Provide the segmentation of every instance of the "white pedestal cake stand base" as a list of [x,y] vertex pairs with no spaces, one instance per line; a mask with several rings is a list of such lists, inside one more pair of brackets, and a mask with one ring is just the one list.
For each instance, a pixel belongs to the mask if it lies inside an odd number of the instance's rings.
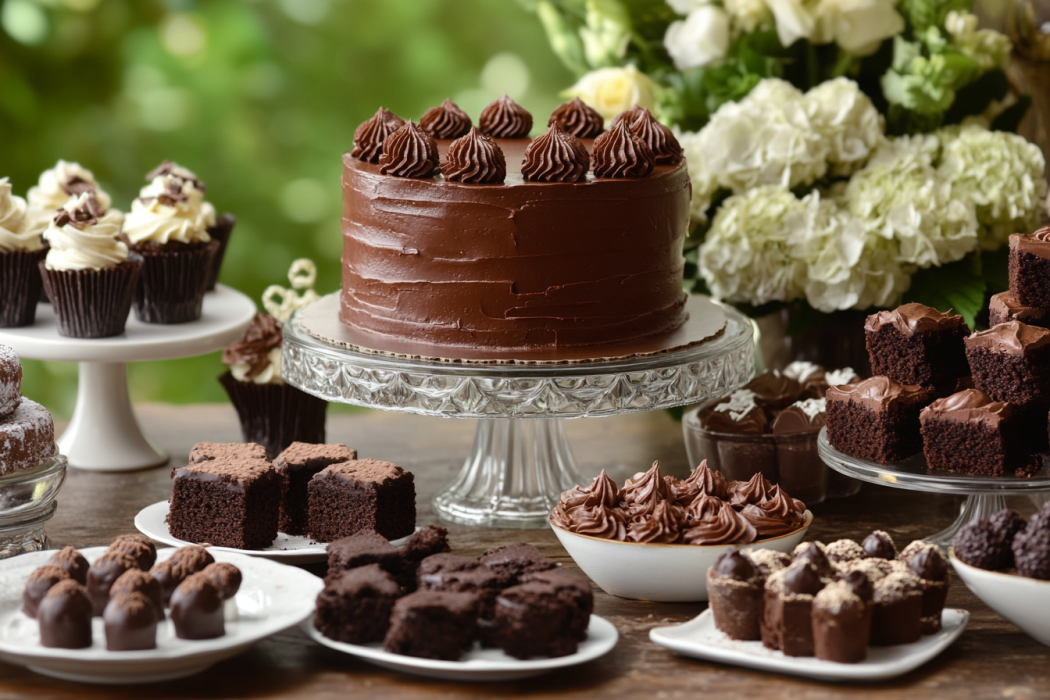
[[134,413],[129,393],[126,363],[193,357],[217,350],[237,339],[257,310],[253,301],[243,294],[223,285],[205,295],[202,317],[199,321],[184,324],[166,325],[140,323],[132,314],[128,321],[125,334],[111,338],[93,339],[66,338],[58,334],[54,311],[50,305],[40,304],[35,324],[29,327],[0,329],[0,343],[11,346],[24,359],[79,362],[79,384],[74,413],[68,427],[57,442],[72,467],[96,471],[129,471],[166,464],[168,457],[144,436]]
[[[432,500],[436,514],[450,521],[494,527],[543,528],[562,491],[582,483],[561,421],[566,418],[594,417],[686,405],[727,394],[746,383],[753,374],[752,323],[729,307],[724,309],[727,322],[723,334],[696,346],[641,358],[582,364],[505,365],[404,359],[355,350],[312,337],[300,326],[300,315],[314,306],[298,312],[284,328],[282,374],[287,382],[328,401],[441,417],[480,419],[473,447],[457,479]],[[700,308],[711,303],[705,299],[694,299]]]
[[825,427],[818,436],[818,452],[822,460],[836,471],[859,480],[888,487],[927,492],[963,495],[967,496],[957,519],[947,529],[924,538],[928,542],[935,544],[945,552],[953,544],[960,529],[972,521],[985,518],[1006,507],[1004,495],[1031,495],[1050,492],[1050,471],[1045,463],[1035,476],[1028,478],[1010,476],[998,477],[982,477],[929,470],[922,452],[900,463],[885,465],[853,457],[838,451],[828,441]]

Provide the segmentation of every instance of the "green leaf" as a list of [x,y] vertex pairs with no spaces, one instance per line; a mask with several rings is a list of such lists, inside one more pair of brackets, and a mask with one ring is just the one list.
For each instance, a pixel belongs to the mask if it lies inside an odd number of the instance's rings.
[[939,267],[933,267],[919,271],[913,276],[911,286],[906,295],[906,300],[921,303],[946,313],[950,308],[962,315],[970,327],[974,327],[976,317],[983,307],[987,285],[982,273],[981,256],[980,252],[974,252],[957,262]]
[[982,276],[985,281],[988,295],[993,295],[1009,290],[1009,275],[1008,271],[1009,249],[1006,245],[993,252],[985,252],[981,253]]
[[957,89],[955,100],[945,115],[944,124],[949,125],[959,123],[966,117],[983,113],[993,101],[1001,101],[1006,97],[1010,86],[1005,74],[1001,69],[994,69],[982,75],[974,81]]
[[991,125],[992,130],[1016,133],[1020,123],[1030,107],[1032,103],[1032,99],[1030,95],[1020,95],[1017,102],[1009,107],[997,116]]

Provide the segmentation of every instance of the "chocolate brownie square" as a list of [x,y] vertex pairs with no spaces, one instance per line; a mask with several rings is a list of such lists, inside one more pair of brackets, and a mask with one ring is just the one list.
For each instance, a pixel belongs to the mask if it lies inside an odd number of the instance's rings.
[[989,326],[991,327],[1014,320],[1034,326],[1050,328],[1050,309],[1026,306],[1017,301],[1012,292],[1007,291],[992,296],[989,303]]
[[357,459],[357,451],[349,448],[342,444],[314,444],[294,442],[274,460],[274,466],[281,479],[282,487],[279,531],[294,535],[306,535],[308,531],[308,484],[314,475],[329,466]]
[[480,601],[479,616],[484,619],[491,619],[496,597],[506,586],[507,581],[505,577],[476,560],[448,554],[437,554],[422,561],[417,576],[419,590],[427,590],[476,594]]
[[384,640],[384,648],[389,652],[424,658],[444,660],[457,660],[472,647],[478,616],[478,597],[468,593],[454,593],[434,591],[419,591],[401,598],[395,603],[390,622],[390,628]]
[[550,570],[527,573],[522,576],[523,583],[542,583],[550,586],[554,589],[558,596],[568,603],[572,611],[569,629],[577,641],[583,641],[587,636],[587,630],[594,605],[593,591],[590,582],[586,577],[559,567]]
[[1045,227],[1031,234],[1012,234],[1009,238],[1009,287],[1013,295],[1020,304],[1031,307],[1050,308],[1050,227]]
[[556,563],[545,556],[534,546],[524,542],[519,542],[494,549],[485,552],[481,559],[481,563],[496,571],[506,578],[509,586],[517,584],[523,574],[551,569],[555,567]]
[[976,332],[964,340],[975,386],[995,400],[1008,402],[1018,407],[1050,403],[1050,330],[1028,325],[1015,320],[995,326],[987,331]]
[[258,459],[229,458],[201,462],[178,469],[174,475],[168,522],[171,535],[183,541],[242,549],[263,549],[271,545],[276,537],[280,498],[280,481],[270,462]]
[[448,541],[448,530],[442,526],[432,525],[427,525],[416,531],[405,543],[403,549],[405,558],[410,561],[419,562],[426,558],[437,554],[450,552],[450,547]]
[[328,565],[326,580],[331,580],[343,571],[373,564],[377,564],[397,579],[402,573],[403,556],[402,551],[390,544],[388,540],[372,530],[365,530],[354,535],[331,542],[327,545]]
[[308,486],[310,537],[321,542],[327,542],[351,535],[363,529],[372,529],[391,540],[412,535],[416,519],[414,476],[397,465],[372,459],[365,459],[332,465],[314,475]]
[[859,383],[830,388],[827,393],[827,433],[829,442],[839,451],[859,458],[887,464],[901,461],[922,450],[919,414],[934,398],[931,390],[917,385],[904,385],[880,375]]
[[[189,454],[188,463],[193,464],[221,459],[258,459],[269,461],[264,448],[256,443],[221,443],[201,442],[196,444]],[[172,467],[171,474],[172,478],[179,467]]]
[[578,614],[575,605],[564,598],[553,585],[541,582],[530,582],[506,589],[497,599],[491,626],[487,632],[487,639],[510,656],[521,659],[526,659],[539,656],[552,657],[566,656],[576,652],[578,645],[578,634],[574,624]]
[[1020,448],[1019,425],[1009,404],[994,401],[985,393],[975,389],[968,389],[934,402],[920,413],[925,455],[929,468],[981,476],[1025,475],[1034,472],[1033,467],[1037,462]]
[[389,628],[390,616],[396,601],[401,595],[401,588],[392,576],[376,563],[350,570],[344,570],[327,583],[323,591],[318,595],[314,619],[316,628],[328,638],[351,644],[361,644],[383,640]]
[[963,340],[970,332],[961,315],[951,315],[917,303],[909,303],[892,310],[881,311],[868,317],[864,327],[867,347],[874,375],[885,376],[903,385],[918,385],[934,389],[943,396],[953,391],[958,377],[969,374]]

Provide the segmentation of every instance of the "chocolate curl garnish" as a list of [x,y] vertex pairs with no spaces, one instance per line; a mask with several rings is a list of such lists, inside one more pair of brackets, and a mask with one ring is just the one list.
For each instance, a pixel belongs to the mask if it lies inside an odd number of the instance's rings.
[[461,137],[468,132],[472,124],[471,118],[448,98],[440,106],[429,109],[420,119],[420,127],[434,138],[443,139],[451,139]]
[[533,140],[525,150],[522,171],[524,180],[538,182],[578,182],[585,179],[590,160],[585,148],[576,138],[562,130],[557,124],[552,124],[546,133]]
[[621,122],[626,120],[628,125],[632,124],[641,116],[645,109],[636,104],[633,107],[617,115],[610,126],[610,129],[620,124]]
[[604,130],[604,123],[600,114],[577,97],[569,102],[563,104],[556,108],[549,119],[548,126],[557,123],[561,129],[578,138],[593,138],[599,135]]
[[656,120],[646,108],[637,119],[630,124],[630,131],[649,146],[653,153],[657,164],[676,164],[682,159],[682,148],[670,129]]
[[629,128],[629,122],[623,120],[594,140],[593,147],[593,168],[595,177],[604,178],[640,178],[649,175],[655,166],[655,158],[653,152],[645,142],[632,134]]
[[71,196],[78,196],[86,192],[97,192],[96,187],[93,183],[84,180],[78,176],[73,176],[71,179],[61,185],[61,188],[64,193]]
[[449,148],[446,162],[441,168],[446,180],[471,184],[486,184],[503,183],[506,173],[506,165],[504,153],[493,140],[472,126],[468,134],[452,142]]
[[354,146],[350,156],[371,163],[378,163],[383,151],[383,145],[386,139],[404,125],[404,121],[399,117],[388,110],[380,108],[372,117],[358,126],[354,133]]
[[269,354],[273,349],[281,346],[282,340],[281,323],[271,315],[257,313],[241,338],[224,349],[221,361],[227,365],[246,364],[250,367],[246,376],[250,379],[256,377],[270,365]]
[[181,168],[174,163],[165,159],[161,164],[147,174],[145,178],[148,182],[160,176],[168,176],[176,178],[182,181],[192,182],[197,190],[201,192],[205,192],[206,188],[203,182],[188,173],[185,169]]
[[407,123],[385,139],[383,146],[383,152],[379,160],[381,174],[409,178],[428,178],[435,174],[439,167],[439,157],[436,144],[433,138],[412,122]]
[[533,125],[532,115],[505,94],[487,105],[481,113],[479,120],[479,125],[483,133],[493,138],[503,138],[507,139],[527,137]]
[[106,214],[105,209],[91,191],[81,206],[70,211],[64,208],[59,210],[54,218],[54,224],[58,227],[71,224],[78,228],[84,228],[94,224]]

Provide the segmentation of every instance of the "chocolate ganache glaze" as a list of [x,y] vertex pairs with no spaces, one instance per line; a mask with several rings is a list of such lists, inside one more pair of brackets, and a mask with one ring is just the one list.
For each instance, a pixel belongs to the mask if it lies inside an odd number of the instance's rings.
[[1044,347],[1050,342],[1050,330],[1025,324],[1017,321],[1012,321],[995,326],[988,330],[975,332],[963,340],[967,348],[980,347],[997,353],[1026,356],[1030,351]]
[[479,125],[482,132],[489,137],[509,139],[527,137],[533,125],[532,115],[505,94],[486,106],[480,114]]
[[1050,259],[1050,226],[1040,229],[1030,234],[1011,234],[1009,237],[1009,246],[1011,250],[1017,250],[1021,252],[1026,252],[1041,258]]
[[471,128],[468,134],[452,142],[449,148],[446,161],[441,169],[446,181],[476,184],[502,183],[506,174],[506,164],[503,152],[491,138],[478,131],[476,127]]
[[561,129],[577,138],[596,138],[604,129],[604,123],[600,114],[577,97],[555,109],[548,122],[548,127],[556,122]]
[[595,177],[604,178],[642,178],[648,176],[655,166],[656,160],[652,151],[644,141],[630,131],[629,124],[624,120],[596,138],[593,145],[593,169]]
[[448,98],[442,104],[426,111],[420,120],[420,128],[436,139],[453,139],[465,135],[469,130],[472,124],[470,117]]
[[653,153],[657,164],[676,164],[682,159],[682,149],[678,141],[670,129],[656,120],[647,108],[630,126],[630,130],[634,135],[647,144]]
[[[343,279],[340,321],[373,336],[373,348],[381,350],[383,337],[433,345],[439,354],[443,348],[491,348],[503,350],[595,346],[632,341],[672,331],[685,321],[682,248],[689,221],[690,184],[684,163],[657,166],[646,178],[594,179],[587,171],[586,145],[554,125],[538,139],[494,140],[504,153],[508,171],[502,184],[484,185],[450,182],[443,177],[413,178],[383,176],[378,165],[344,155]],[[438,153],[448,152],[448,141],[437,143]]]
[[883,310],[867,317],[864,328],[866,332],[875,332],[886,325],[891,325],[904,335],[908,336],[927,331],[936,331],[956,328],[964,322],[962,315],[953,315],[949,313],[942,313],[930,307],[917,303],[909,303],[892,310]]
[[920,420],[935,416],[942,419],[958,422],[977,423],[993,426],[1012,415],[1012,409],[1008,403],[995,401],[982,391],[975,389],[966,389],[949,396],[935,401],[921,411]]

